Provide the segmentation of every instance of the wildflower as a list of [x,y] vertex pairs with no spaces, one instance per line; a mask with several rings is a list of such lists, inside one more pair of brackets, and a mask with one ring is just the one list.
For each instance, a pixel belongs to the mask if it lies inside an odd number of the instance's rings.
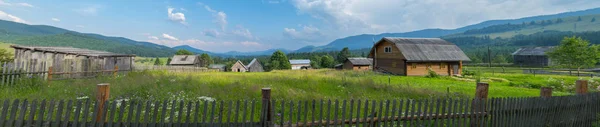
[[83,97],[79,97],[75,98],[78,100],[87,99],[90,97],[86,96],[81,96]]
[[211,102],[217,100],[211,97],[203,96],[200,97],[197,97],[197,99],[203,101],[207,101]]

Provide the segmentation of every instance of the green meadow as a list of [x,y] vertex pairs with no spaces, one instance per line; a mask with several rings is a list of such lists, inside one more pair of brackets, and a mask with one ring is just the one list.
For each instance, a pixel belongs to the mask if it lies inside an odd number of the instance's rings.
[[[86,79],[59,80],[49,82],[37,80],[24,80],[18,85],[0,88],[0,99],[13,99],[17,98],[30,99],[71,99],[94,98],[96,84],[103,83],[110,83],[110,99],[175,100],[223,100],[260,99],[261,88],[272,88],[272,98],[276,99],[297,100],[327,99],[393,99],[406,98],[417,99],[447,97],[458,98],[465,98],[474,96],[477,79],[490,84],[489,97],[516,97],[539,96],[539,88],[543,86],[555,87],[554,96],[572,95],[574,88],[574,81],[580,78],[571,76],[512,74],[497,74],[483,73],[476,76],[454,77],[441,77],[433,78],[409,76],[392,76],[370,72],[344,71],[325,69],[318,70],[290,70],[254,73],[215,72],[193,73],[174,73],[163,71],[154,71],[134,72],[116,77],[111,76]],[[595,91],[598,86],[595,78],[582,78],[590,81],[590,89]]]

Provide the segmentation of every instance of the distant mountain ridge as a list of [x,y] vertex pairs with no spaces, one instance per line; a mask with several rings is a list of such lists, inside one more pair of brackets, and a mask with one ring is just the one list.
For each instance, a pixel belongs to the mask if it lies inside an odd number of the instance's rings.
[[393,33],[371,34],[366,34],[351,36],[337,39],[325,45],[321,46],[306,46],[299,49],[293,52],[308,52],[325,51],[340,50],[345,47],[352,49],[357,49],[368,48],[372,47],[373,39],[376,41],[383,37],[422,37],[426,38],[435,37],[439,37],[452,34],[461,33],[473,29],[478,29],[494,25],[507,24],[509,23],[514,24],[519,24],[525,22],[544,20],[576,16],[580,16],[596,14],[600,14],[600,8],[592,8],[594,9],[580,10],[582,11],[566,12],[557,14],[536,16],[522,18],[516,19],[494,20],[485,21],[483,22],[454,29],[427,29],[409,32],[399,33]]

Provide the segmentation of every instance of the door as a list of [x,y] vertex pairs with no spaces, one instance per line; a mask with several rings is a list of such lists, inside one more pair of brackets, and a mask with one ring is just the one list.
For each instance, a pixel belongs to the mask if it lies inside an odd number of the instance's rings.
[[459,74],[459,65],[454,64],[456,65],[452,65],[453,73],[454,75]]

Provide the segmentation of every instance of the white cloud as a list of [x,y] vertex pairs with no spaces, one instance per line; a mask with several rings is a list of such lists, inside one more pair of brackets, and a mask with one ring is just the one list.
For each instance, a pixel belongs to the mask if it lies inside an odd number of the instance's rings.
[[367,0],[292,0],[291,2],[297,9],[298,14],[302,15],[306,14],[325,23],[325,26],[333,26],[331,31],[325,32],[345,36],[366,33],[403,32],[429,28],[440,28],[451,29],[494,19],[510,19],[531,16],[549,14],[593,8],[600,6],[600,1],[596,0],[581,0],[577,1],[565,0]]
[[51,20],[56,22],[60,22],[61,20],[57,18],[51,18]]
[[262,46],[261,44],[257,42],[244,41],[239,43],[245,46],[253,47],[257,47]]
[[159,38],[155,36],[148,36],[148,39],[155,40],[159,40]]
[[250,29],[247,29],[240,25],[238,25],[236,30],[234,30],[231,32],[235,35],[243,37],[247,39],[258,39],[258,37],[254,37],[250,31],[248,30]]
[[[225,31],[225,29],[228,23],[226,18],[227,18],[226,12],[225,14],[223,11],[218,11],[214,10],[207,5],[204,5],[204,8],[208,11],[212,13],[213,13],[214,19],[215,17],[214,22],[217,24],[221,27],[221,30]],[[199,4],[201,4],[200,2]]]
[[171,40],[178,41],[179,39],[175,37],[168,34],[163,33],[162,36],[163,38]]
[[284,28],[284,36],[292,39],[297,40],[308,42],[314,42],[322,40],[325,38],[325,35],[317,28],[310,25],[300,25],[302,28],[302,30],[297,30],[294,28]]
[[180,12],[175,12],[175,13],[173,12],[174,8],[169,7],[168,10],[168,16],[169,20],[176,22],[177,22],[181,23],[185,25],[186,23],[185,19],[186,21],[186,19],[184,14]]
[[212,37],[216,37],[215,38],[219,36],[220,34],[217,30],[213,29],[207,29],[203,31],[202,34],[206,36]]
[[76,25],[76,27],[81,28],[85,28],[85,26],[81,25]]
[[97,15],[98,12],[101,7],[100,5],[94,5],[86,7],[82,8],[76,9],[74,11],[82,15],[89,16],[93,16]]
[[0,11],[0,19],[5,20],[16,22],[20,23],[24,23],[27,24],[28,22],[16,16],[6,13],[2,11]]
[[7,6],[13,6],[13,5],[25,7],[34,7],[34,6],[28,3],[13,3],[5,2],[4,0],[0,0],[0,5]]
[[34,7],[34,6],[28,3],[17,3],[17,5],[28,7]]

